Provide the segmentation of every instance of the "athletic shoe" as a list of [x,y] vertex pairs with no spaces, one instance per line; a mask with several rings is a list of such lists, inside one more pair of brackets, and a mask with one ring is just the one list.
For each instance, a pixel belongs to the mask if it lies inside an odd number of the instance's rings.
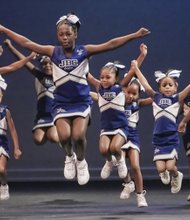
[[106,161],[101,171],[101,175],[100,173],[102,179],[106,179],[110,176],[113,166],[113,162],[111,161]]
[[190,193],[187,197],[187,201],[190,201]]
[[178,193],[180,190],[182,185],[183,175],[182,173],[178,171],[178,176],[174,177],[172,175],[171,186],[171,193]]
[[73,155],[69,157],[70,156],[66,156],[64,171],[64,175],[66,179],[71,180],[75,178],[76,174],[76,156],[74,152]]
[[122,158],[118,161],[117,162],[118,174],[121,179],[122,177],[122,179],[126,177],[128,172],[127,165],[126,167],[125,159]]
[[9,187],[6,183],[6,185],[1,185],[0,190],[0,200],[8,200],[10,196],[9,193]]
[[166,185],[170,183],[170,175],[168,171],[166,170],[158,175],[160,176],[160,177],[163,184],[167,184]]
[[143,192],[139,194],[136,193],[137,199],[137,207],[140,207],[138,208],[143,207],[147,207],[148,205],[145,198],[146,190],[143,190]]
[[130,183],[125,183],[121,184],[125,187],[124,188],[121,193],[120,195],[120,199],[128,199],[129,198],[131,193],[135,191],[135,185],[133,181],[128,182]]
[[89,171],[88,169],[88,165],[85,159],[81,160],[83,161],[77,161],[76,163],[77,175],[78,183],[79,185],[83,185],[87,183],[89,181],[90,177]]

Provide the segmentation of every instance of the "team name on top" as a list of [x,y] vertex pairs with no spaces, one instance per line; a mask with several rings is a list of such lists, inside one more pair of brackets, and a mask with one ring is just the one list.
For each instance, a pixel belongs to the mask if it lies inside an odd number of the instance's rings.
[[68,69],[77,67],[78,65],[78,60],[76,59],[65,59],[60,61],[62,62],[59,64],[60,69],[61,68]]
[[52,79],[50,79],[44,78],[42,81],[42,83],[48,87],[50,87],[54,85]]
[[116,92],[104,92],[103,96],[102,97],[106,100],[111,100],[115,98],[116,96]]
[[163,99],[160,99],[159,103],[160,107],[161,105],[165,105],[169,106],[172,105],[172,101],[170,99],[166,98],[161,98]]

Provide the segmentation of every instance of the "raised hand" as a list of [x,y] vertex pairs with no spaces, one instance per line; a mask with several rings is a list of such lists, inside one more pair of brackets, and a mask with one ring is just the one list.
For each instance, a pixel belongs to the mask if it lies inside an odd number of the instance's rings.
[[135,33],[139,36],[137,37],[142,37],[147,35],[151,33],[148,29],[144,28],[141,28]]

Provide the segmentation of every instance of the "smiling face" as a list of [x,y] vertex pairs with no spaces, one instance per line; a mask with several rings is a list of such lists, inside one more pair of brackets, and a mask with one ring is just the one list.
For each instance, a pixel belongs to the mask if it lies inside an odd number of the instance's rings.
[[41,62],[42,68],[47,75],[52,75],[53,73],[52,62],[49,57],[45,57],[42,62],[42,64]]
[[108,68],[103,68],[100,75],[100,82],[103,88],[108,88],[116,83],[116,81],[117,81],[115,72]]
[[57,28],[57,33],[58,41],[60,42],[61,46],[63,46],[64,49],[73,49],[75,46],[75,41],[77,37],[77,33],[73,28],[72,26],[66,23],[64,23],[60,24]]
[[159,84],[159,88],[160,92],[166,96],[169,96],[174,95],[177,91],[177,82],[175,81],[176,80],[170,77],[166,77],[162,79]]

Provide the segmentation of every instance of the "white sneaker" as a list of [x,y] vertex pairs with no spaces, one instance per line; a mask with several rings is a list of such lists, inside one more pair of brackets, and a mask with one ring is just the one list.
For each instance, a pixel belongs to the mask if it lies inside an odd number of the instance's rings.
[[183,177],[183,174],[182,173],[178,171],[178,176],[176,177],[172,177],[171,184],[171,193],[178,193],[181,189]]
[[135,185],[133,181],[128,182],[130,183],[125,183],[121,184],[125,187],[124,188],[121,193],[120,195],[120,199],[128,199],[129,198],[131,193],[135,191]]
[[66,157],[64,171],[64,175],[66,179],[71,180],[75,178],[76,174],[76,156],[74,152],[73,155],[71,157],[67,156]]
[[145,198],[146,190],[143,190],[143,192],[139,194],[136,194],[137,198],[137,205],[139,208],[142,207],[147,207],[148,205]]
[[111,161],[106,161],[101,171],[101,175],[100,173],[102,179],[106,179],[110,176],[113,166],[113,162]]
[[168,171],[166,170],[158,175],[160,176],[160,177],[163,184],[167,184],[166,185],[170,183],[170,175]]
[[89,181],[90,177],[89,171],[88,169],[88,165],[85,159],[81,160],[83,161],[78,161],[76,162],[77,174],[78,183],[79,185],[83,185],[87,183]]
[[190,193],[187,197],[187,201],[190,201]]
[[8,200],[10,196],[9,193],[9,187],[6,183],[6,185],[1,185],[0,190],[0,200]]
[[118,174],[121,179],[122,177],[122,179],[126,177],[128,172],[128,170],[124,159],[122,158],[118,161],[117,162]]

